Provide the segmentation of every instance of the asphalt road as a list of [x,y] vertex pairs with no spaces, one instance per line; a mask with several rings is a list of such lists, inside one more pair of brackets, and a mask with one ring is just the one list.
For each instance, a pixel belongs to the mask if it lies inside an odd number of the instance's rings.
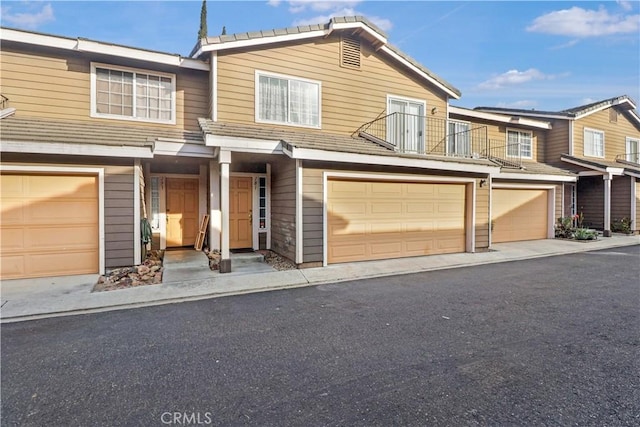
[[1,372],[1,425],[216,425],[339,426],[442,425],[582,425],[605,426],[640,425],[640,246],[571,255],[384,278],[98,314],[51,319],[2,325]]

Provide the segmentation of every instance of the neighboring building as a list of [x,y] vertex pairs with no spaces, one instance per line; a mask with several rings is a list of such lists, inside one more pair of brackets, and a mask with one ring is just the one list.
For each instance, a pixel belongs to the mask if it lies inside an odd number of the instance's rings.
[[[455,87],[388,43],[386,35],[362,17],[332,18],[328,24],[210,37],[200,40],[190,58],[91,41],[2,29],[2,95],[8,99],[1,112],[2,254],[1,277],[7,278],[99,273],[114,267],[141,262],[140,221],[147,217],[152,226],[154,248],[193,247],[203,215],[209,215],[208,246],[222,253],[221,272],[231,271],[230,252],[237,249],[272,249],[303,267],[344,262],[487,250],[493,242],[553,238],[555,218],[574,211],[577,173],[568,161],[549,161],[549,153],[565,123],[549,117],[526,117],[518,112],[471,110],[450,106],[449,101],[461,97]],[[621,115],[620,122],[636,114],[628,111]]]
[[619,221],[625,218],[632,220],[632,228],[640,231],[640,121],[634,101],[627,96],[620,96],[558,112],[479,107],[475,110],[504,115],[515,115],[525,118],[549,121],[552,126],[548,133],[544,151],[544,161],[549,164],[569,169],[578,174],[577,191],[566,196],[576,200],[572,209],[564,214],[583,213],[585,225],[603,230],[605,236],[611,235],[611,221]]

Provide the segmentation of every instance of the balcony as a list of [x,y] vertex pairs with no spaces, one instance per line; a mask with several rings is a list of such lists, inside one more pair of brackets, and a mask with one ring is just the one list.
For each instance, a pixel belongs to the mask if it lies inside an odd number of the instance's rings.
[[486,126],[475,126],[471,124],[404,113],[395,112],[380,117],[370,122],[364,124],[351,136],[359,136],[402,154],[408,154],[479,159],[487,159],[502,167],[513,168],[521,168],[523,163],[519,144],[508,144],[501,140],[493,140],[488,138],[488,131]]
[[640,166],[640,153],[638,152],[630,152],[632,153],[628,153],[620,154],[616,155],[616,161],[622,163],[629,164],[633,166]]

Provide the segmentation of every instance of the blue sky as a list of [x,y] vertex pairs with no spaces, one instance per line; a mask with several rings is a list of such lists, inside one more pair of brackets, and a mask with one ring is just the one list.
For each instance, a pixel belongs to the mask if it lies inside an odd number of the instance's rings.
[[[491,106],[547,110],[559,110],[625,94],[640,102],[640,1],[583,2],[454,1],[285,1],[279,0],[223,2],[208,0],[208,27],[210,35],[218,35],[224,25],[229,33],[249,31],[328,21],[331,16],[364,15],[388,33],[389,41],[462,91],[462,98],[451,103],[462,107]],[[199,24],[201,1],[88,2],[34,1],[6,1],[2,2],[1,24],[5,26],[73,37],[79,37],[187,55],[195,44]]]

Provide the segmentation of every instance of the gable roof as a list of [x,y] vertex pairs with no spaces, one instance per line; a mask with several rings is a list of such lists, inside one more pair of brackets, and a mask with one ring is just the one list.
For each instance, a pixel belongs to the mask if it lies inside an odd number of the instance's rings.
[[0,41],[5,42],[11,42],[72,51],[113,56],[178,67],[205,71],[209,71],[209,65],[204,61],[171,53],[161,52],[93,40],[79,37],[73,38],[8,28],[0,26]]
[[292,41],[326,37],[335,31],[346,30],[352,30],[364,39],[372,43],[378,52],[382,51],[396,61],[405,66],[421,78],[439,88],[455,99],[460,98],[461,92],[448,82],[399,49],[388,43],[386,34],[367,19],[361,16],[332,17],[328,23],[258,31],[208,37],[199,40],[190,55],[193,59],[201,57],[204,53],[239,48],[244,48]]
[[576,120],[613,106],[618,106],[626,112],[640,125],[640,117],[635,109],[637,108],[636,104],[633,99],[626,95],[615,97],[583,105],[559,111],[550,111],[502,108],[498,107],[488,107],[482,106],[473,108],[476,111],[481,111],[493,113],[516,115],[549,119],[553,119]]

